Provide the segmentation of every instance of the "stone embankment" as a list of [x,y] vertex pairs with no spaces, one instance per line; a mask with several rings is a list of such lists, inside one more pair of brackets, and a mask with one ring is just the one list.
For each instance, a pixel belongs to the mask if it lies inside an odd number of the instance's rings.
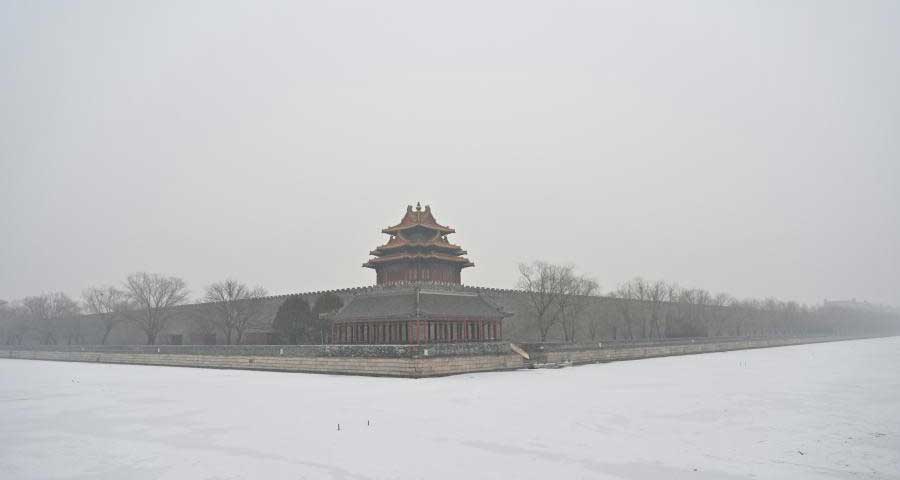
[[545,343],[516,345],[505,342],[423,345],[375,345],[273,346],[269,345],[249,346],[5,346],[0,349],[0,358],[191,367],[259,370],[419,378],[479,372],[549,367],[745,349],[762,348],[857,339],[861,337],[793,337],[789,338],[740,338],[686,339],[646,342],[612,342],[586,345]]

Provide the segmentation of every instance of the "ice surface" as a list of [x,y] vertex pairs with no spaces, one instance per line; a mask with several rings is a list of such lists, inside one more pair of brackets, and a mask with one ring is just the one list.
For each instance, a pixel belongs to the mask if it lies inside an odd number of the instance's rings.
[[364,478],[647,479],[707,479],[900,478],[900,338],[868,340],[642,360],[562,369],[477,374],[418,380],[0,359],[0,479],[239,479]]

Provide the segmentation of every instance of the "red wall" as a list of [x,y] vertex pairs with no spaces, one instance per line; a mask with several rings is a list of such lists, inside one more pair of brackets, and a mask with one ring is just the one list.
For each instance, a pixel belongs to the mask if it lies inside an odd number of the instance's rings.
[[402,282],[429,281],[444,283],[461,284],[460,268],[457,264],[430,262],[397,262],[377,267],[377,284],[381,285]]

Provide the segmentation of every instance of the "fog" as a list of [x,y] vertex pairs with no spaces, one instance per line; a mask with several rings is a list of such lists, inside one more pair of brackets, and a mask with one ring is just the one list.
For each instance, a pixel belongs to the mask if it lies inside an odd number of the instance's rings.
[[120,283],[130,272],[145,270],[184,277],[196,297],[208,283],[231,277],[281,293],[374,284],[375,272],[361,267],[369,251],[388,239],[379,230],[399,221],[407,204],[430,204],[438,221],[458,229],[450,239],[465,248],[477,267],[463,271],[464,284],[514,287],[520,262],[536,259],[575,264],[608,291],[636,275],[748,297],[772,296],[805,302],[850,298],[900,305],[900,96],[900,4],[893,2],[456,2],[441,5],[419,2],[71,2],[5,1],[0,4],[0,296],[7,300],[52,290],[76,296],[88,285]]

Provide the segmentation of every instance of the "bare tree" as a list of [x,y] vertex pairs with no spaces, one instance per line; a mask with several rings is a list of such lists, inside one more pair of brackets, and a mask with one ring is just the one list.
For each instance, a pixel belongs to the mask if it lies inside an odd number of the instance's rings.
[[0,343],[8,345],[12,344],[11,342],[14,311],[8,301],[0,300]]
[[11,305],[10,309],[10,315],[7,322],[8,328],[6,335],[6,344],[11,345],[22,345],[30,329],[28,312],[20,302],[16,302]]
[[91,287],[83,291],[82,296],[82,300],[85,312],[96,316],[99,320],[102,330],[101,344],[105,345],[111,332],[116,326],[125,321],[127,312],[133,309],[133,306],[129,300],[128,296],[125,292],[114,287]]
[[619,286],[612,294],[616,301],[616,305],[625,324],[626,328],[626,332],[629,339],[635,339],[635,323],[640,322],[642,330],[642,338],[646,338],[646,320],[641,313],[642,303],[645,298],[645,283],[642,278],[637,277]]
[[572,272],[573,267],[555,265],[540,261],[535,261],[531,264],[519,264],[520,273],[519,288],[525,292],[529,309],[537,327],[542,342],[546,340],[550,330],[559,320],[557,305],[561,292],[561,279]]
[[31,321],[40,343],[46,345],[56,345],[64,332],[64,326],[62,322],[73,319],[79,312],[79,305],[62,292],[38,295],[24,298],[22,303]]
[[731,295],[724,293],[720,293],[710,298],[709,312],[707,318],[707,332],[708,336],[719,336],[723,335],[731,318],[736,314],[734,306],[738,302]]
[[244,284],[232,279],[228,279],[209,285],[206,289],[203,300],[209,303],[209,310],[212,314],[212,321],[224,335],[227,344],[241,344],[245,332],[259,320],[263,305],[263,299],[267,294],[266,290],[261,287],[251,288]]
[[708,291],[701,289],[682,289],[678,292],[676,307],[678,309],[679,325],[679,330],[678,335],[685,336],[707,336],[709,333],[708,326],[705,319],[707,313],[705,310],[708,306],[711,297]]
[[605,321],[604,317],[596,313],[588,318],[586,325],[587,329],[587,333],[591,340],[591,341],[595,341],[601,336],[601,332],[605,326]]
[[753,300],[740,300],[733,303],[732,307],[733,311],[731,316],[732,334],[736,336],[746,336],[750,334],[750,326],[753,321],[756,311],[755,305]]
[[643,289],[643,298],[649,311],[649,333],[651,337],[664,338],[667,334],[667,318],[665,312],[669,287],[664,281],[659,280],[651,283],[645,281]]
[[158,335],[165,327],[171,315],[171,308],[184,302],[188,294],[185,282],[181,279],[176,277],[167,277],[157,274],[141,272],[130,275],[126,280],[125,285],[127,294],[131,301],[135,303],[137,310],[131,318],[146,335],[148,346],[156,343]]
[[566,342],[576,342],[577,326],[589,304],[594,300],[599,288],[598,283],[593,279],[583,276],[576,275],[572,269],[566,269],[561,272],[560,282],[560,293],[557,303],[557,312]]
[[664,336],[668,337],[672,335],[672,325],[678,323],[681,319],[681,312],[678,303],[682,288],[674,283],[666,284],[665,297],[666,307],[664,313]]
[[329,338],[333,321],[333,317],[344,305],[343,300],[337,295],[332,292],[325,292],[317,298],[313,307],[312,312],[315,317],[317,327],[318,327],[322,344],[325,344]]
[[17,302],[12,302],[0,301],[0,343],[7,345],[21,345],[28,330],[27,313],[22,305]]

